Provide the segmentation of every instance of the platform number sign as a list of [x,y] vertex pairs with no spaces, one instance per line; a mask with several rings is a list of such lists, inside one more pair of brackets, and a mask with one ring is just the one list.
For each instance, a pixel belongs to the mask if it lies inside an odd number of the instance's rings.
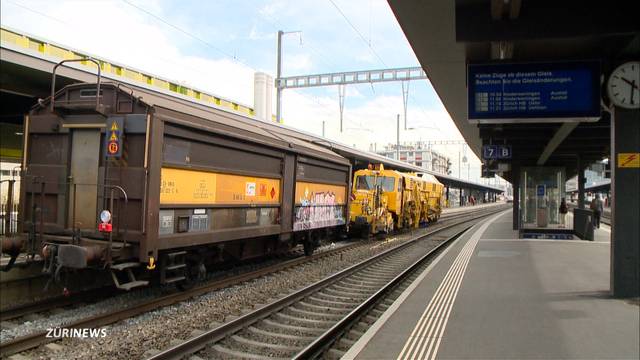
[[498,145],[498,159],[511,159],[512,157],[512,150],[511,146],[504,145],[500,145],[499,147]]
[[483,160],[497,160],[512,159],[512,150],[511,146],[505,145],[483,145]]
[[107,157],[114,158],[119,158],[122,154],[122,144],[123,130],[124,123],[122,118],[110,118],[107,123],[106,133],[105,140],[105,153]]
[[483,159],[488,160],[497,158],[497,146],[495,145],[484,145],[483,148]]

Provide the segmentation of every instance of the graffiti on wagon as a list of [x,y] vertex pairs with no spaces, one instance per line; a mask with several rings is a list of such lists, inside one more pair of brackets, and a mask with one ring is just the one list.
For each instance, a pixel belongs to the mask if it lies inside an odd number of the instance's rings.
[[296,207],[294,227],[294,231],[341,225],[345,224],[344,211],[345,204],[337,196],[335,192],[331,191],[310,191],[307,187],[303,195],[298,199]]

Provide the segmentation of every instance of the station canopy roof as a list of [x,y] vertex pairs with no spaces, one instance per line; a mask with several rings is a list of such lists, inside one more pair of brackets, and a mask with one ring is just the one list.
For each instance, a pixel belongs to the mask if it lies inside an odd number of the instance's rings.
[[[514,163],[524,166],[546,165],[566,166],[568,178],[577,172],[577,157],[580,156],[585,166],[610,155],[610,115],[604,110],[598,121],[575,124],[562,123],[490,124],[471,124],[467,117],[467,65],[482,63],[512,63],[596,60],[600,62],[602,73],[607,74],[621,62],[636,58],[640,52],[640,1],[608,1],[590,2],[571,0],[561,2],[546,0],[531,1],[509,0],[389,0],[389,4],[423,68],[452,118],[475,154],[481,157],[482,144],[507,144],[512,146]],[[509,171],[503,174],[508,179],[512,179]]]

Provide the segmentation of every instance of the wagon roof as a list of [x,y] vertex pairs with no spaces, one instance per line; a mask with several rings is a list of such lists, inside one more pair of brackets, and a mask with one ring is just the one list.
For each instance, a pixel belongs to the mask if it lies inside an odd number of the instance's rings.
[[[154,109],[155,113],[176,123],[189,124],[188,119],[196,118],[205,121],[198,121],[199,125],[203,125],[208,130],[215,132],[221,130],[232,137],[237,137],[314,157],[344,164],[349,164],[348,160],[340,155],[324,147],[279,131],[270,124],[263,121],[209,106],[199,104],[173,96],[167,95],[153,91],[127,85],[125,89],[118,87],[117,83],[107,82],[100,85],[102,89],[111,88],[121,92],[121,94],[128,95]],[[94,86],[96,84],[83,83],[69,85],[58,91],[58,93],[72,88]]]
[[193,103],[185,101],[181,99],[149,91],[145,91],[140,89],[134,89],[133,93],[135,97],[141,98],[142,102],[155,107],[159,107],[202,118],[210,121],[228,126],[270,139],[273,143],[298,152],[305,150],[313,152],[313,155],[343,163],[348,163],[347,159],[321,146],[275,131],[264,122],[254,118],[250,118],[223,110]]

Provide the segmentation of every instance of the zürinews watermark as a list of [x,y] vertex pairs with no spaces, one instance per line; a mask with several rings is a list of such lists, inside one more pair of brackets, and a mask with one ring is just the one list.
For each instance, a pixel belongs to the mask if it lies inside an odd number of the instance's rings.
[[103,328],[99,329],[81,328],[48,328],[46,336],[48,338],[103,338],[107,336],[107,329]]

